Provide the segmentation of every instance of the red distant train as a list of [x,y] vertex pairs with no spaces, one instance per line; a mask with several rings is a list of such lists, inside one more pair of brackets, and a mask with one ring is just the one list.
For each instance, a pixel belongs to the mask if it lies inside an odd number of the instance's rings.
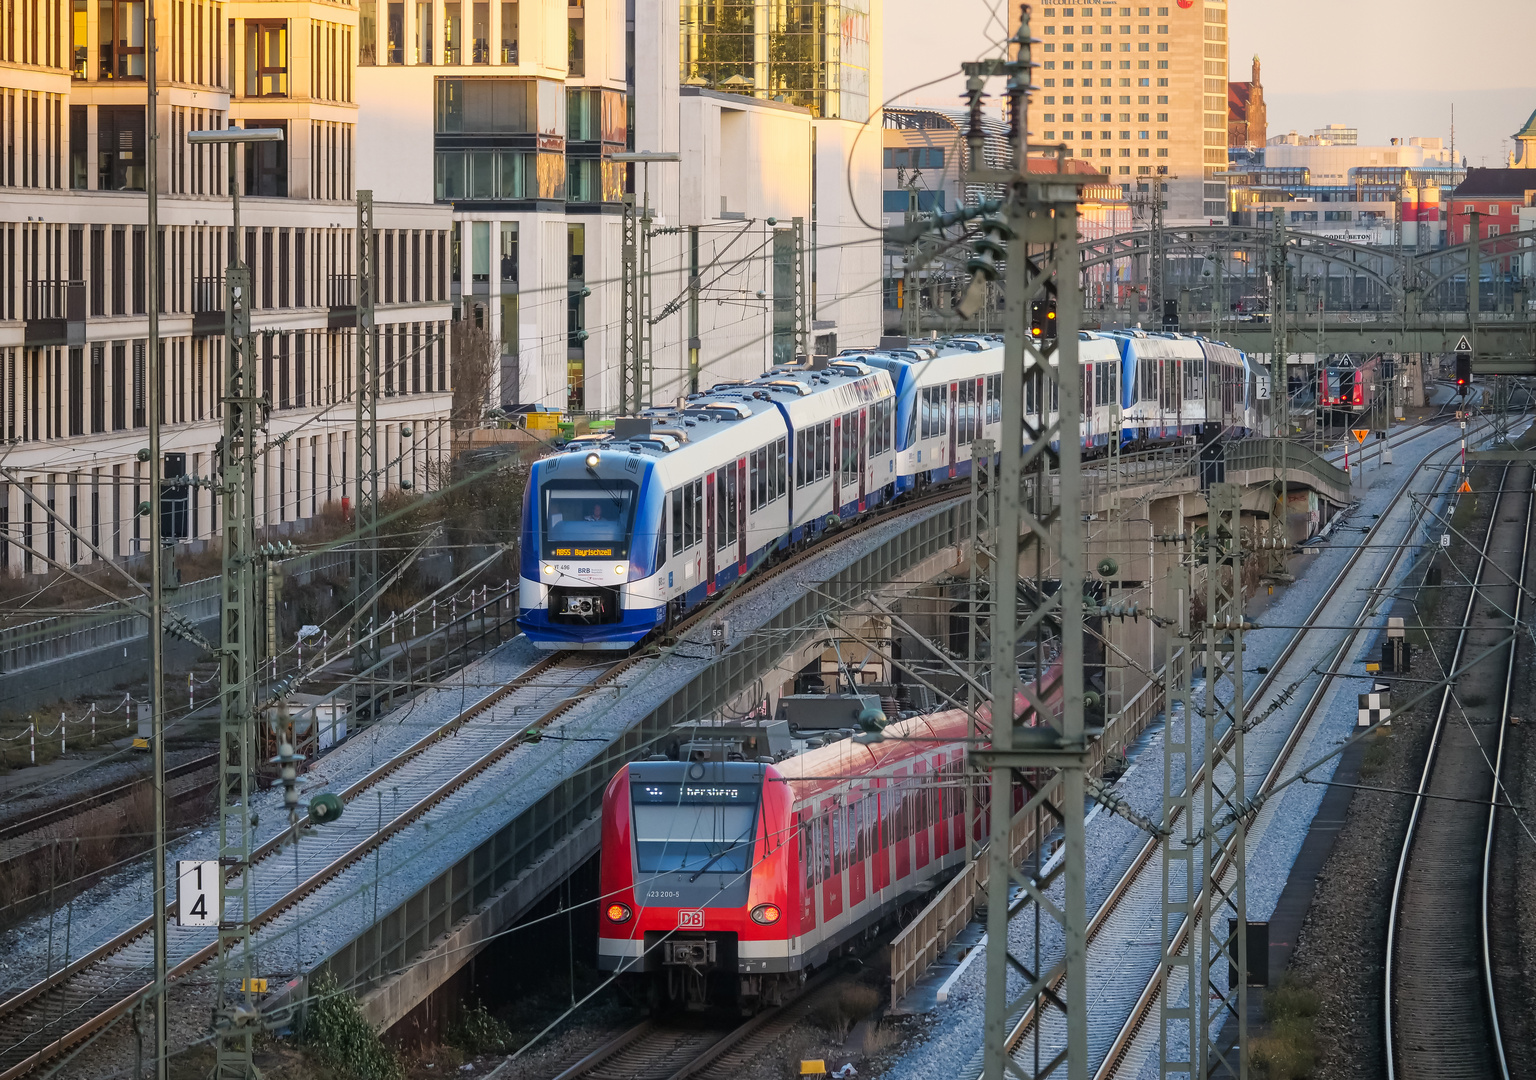
[[[623,767],[605,792],[602,831],[599,967],[650,978],[654,1004],[680,1006],[736,1000],[746,1009],[774,1003],[835,953],[919,896],[919,887],[964,860],[964,759],[967,716],[961,710],[896,722],[885,729],[887,740],[870,745],[846,738],[778,762],[642,760]],[[1060,694],[1055,670],[1048,682],[1051,697]],[[987,827],[983,805],[978,840]]]

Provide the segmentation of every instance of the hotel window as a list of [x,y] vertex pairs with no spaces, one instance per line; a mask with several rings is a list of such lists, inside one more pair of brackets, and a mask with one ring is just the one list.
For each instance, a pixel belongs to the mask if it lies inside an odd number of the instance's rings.
[[145,78],[144,25],[144,5],[142,0],[101,0],[99,7],[99,78],[104,80],[123,79],[141,79]]
[[1160,112],[1157,115],[1158,122],[1168,122],[1168,118],[1169,114]]
[[287,21],[260,22],[246,21],[246,95],[259,97],[286,96],[288,91],[287,76]]
[[1157,136],[1158,140],[1167,140],[1169,137],[1169,132],[1166,130],[1159,130]]

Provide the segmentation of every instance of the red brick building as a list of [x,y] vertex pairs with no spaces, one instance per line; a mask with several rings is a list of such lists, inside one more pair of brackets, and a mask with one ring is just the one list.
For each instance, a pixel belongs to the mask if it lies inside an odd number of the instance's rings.
[[1261,80],[1261,67],[1259,58],[1255,56],[1252,62],[1251,82],[1228,82],[1228,123],[1229,147],[1263,147],[1267,140],[1267,116]]
[[1451,199],[1447,241],[1453,245],[1467,242],[1470,237],[1471,211],[1480,214],[1479,229],[1480,238],[1494,238],[1518,230],[1518,207],[1532,205],[1532,198],[1536,193],[1536,168],[1470,168]]

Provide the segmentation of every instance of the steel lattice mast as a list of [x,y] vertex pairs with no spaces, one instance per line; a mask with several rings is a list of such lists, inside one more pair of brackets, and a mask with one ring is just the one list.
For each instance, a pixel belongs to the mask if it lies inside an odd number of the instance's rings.
[[[1081,516],[1081,382],[1078,353],[1081,301],[1077,209],[1082,187],[1102,176],[1065,173],[1066,148],[1056,146],[1055,172],[1029,171],[1026,103],[1032,65],[1028,7],[1023,5],[1011,62],[968,64],[973,133],[978,134],[981,91],[986,75],[1007,74],[1013,156],[1009,170],[974,169],[967,181],[1005,185],[1008,235],[1000,474],[996,513],[997,538],[992,587],[992,749],[974,754],[977,764],[990,770],[984,1078],[1088,1077],[1084,797],[1089,748],[1083,701],[1085,528]],[[1025,875],[1013,864],[1010,813],[1015,779],[1037,783],[1020,816],[1047,808],[1060,817],[1065,851],[1048,875]],[[1036,1073],[1010,1053],[1010,1023],[1029,1004],[1065,1011],[1066,1045],[1047,1054]],[[1065,945],[1061,957],[1047,967],[1009,940],[1010,920],[1032,903],[1039,918],[1059,923]],[[1037,351],[1029,331],[1032,304],[1055,295],[1057,339],[1053,366],[1046,342]],[[1022,691],[1036,723],[1020,726],[1009,721],[1016,692]],[[1033,642],[1034,679],[1023,683],[1018,666],[1020,647]],[[1026,380],[1033,386],[1041,424],[1031,429],[1024,417]],[[1048,663],[1061,668],[1060,704],[1041,684]],[[1029,574],[1020,573],[1021,533],[1027,530],[1033,565]],[[1032,610],[1021,616],[1018,603],[1021,581]],[[1049,656],[1048,642],[1059,634],[1059,653]],[[1020,887],[1018,902],[1010,903],[1010,884]],[[1058,420],[1049,421],[1051,401],[1058,402]],[[1021,992],[1010,992],[1009,980],[1022,980]],[[1060,448],[1053,468],[1052,444]]]
[[[360,675],[378,662],[380,635],[376,633],[376,588],[378,580],[378,435],[377,412],[378,390],[378,344],[375,315],[376,291],[375,233],[373,223],[373,191],[358,189],[356,239],[357,264],[356,281],[354,481],[355,551],[353,578],[354,610],[358,636],[354,654],[353,675]],[[354,716],[357,702],[354,690]]]

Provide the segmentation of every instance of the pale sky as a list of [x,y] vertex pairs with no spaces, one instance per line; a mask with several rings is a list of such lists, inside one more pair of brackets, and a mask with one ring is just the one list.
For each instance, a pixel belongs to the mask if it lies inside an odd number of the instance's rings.
[[[1307,134],[1332,122],[1360,128],[1361,143],[1384,144],[1392,137],[1439,136],[1448,140],[1454,102],[1457,152],[1472,165],[1502,166],[1510,137],[1536,108],[1536,67],[1531,58],[1536,41],[1536,0],[1486,0],[1464,5],[1444,0],[1230,0],[1231,78],[1246,81],[1253,54],[1261,56],[1270,135],[1292,130]],[[964,83],[958,76],[912,93],[908,89],[957,69],[960,61],[999,53],[987,40],[1003,37],[996,18],[1012,0],[884,0],[884,95],[901,103],[959,106]],[[999,79],[988,91],[998,95],[1003,87]]]

